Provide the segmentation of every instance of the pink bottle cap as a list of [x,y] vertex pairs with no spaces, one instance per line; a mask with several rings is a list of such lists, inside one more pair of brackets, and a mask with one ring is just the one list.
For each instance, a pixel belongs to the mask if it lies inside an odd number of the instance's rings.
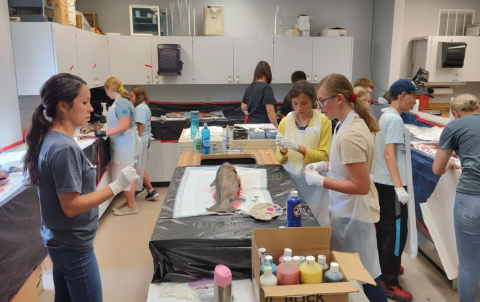
[[229,268],[223,265],[217,265],[215,269],[214,280],[214,284],[218,286],[227,286],[231,284],[232,282],[232,274]]

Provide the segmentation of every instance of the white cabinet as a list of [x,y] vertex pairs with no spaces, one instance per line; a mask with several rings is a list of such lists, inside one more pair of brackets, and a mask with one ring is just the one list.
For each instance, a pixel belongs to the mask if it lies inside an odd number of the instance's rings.
[[317,83],[324,77],[332,73],[336,73],[344,75],[352,82],[352,69],[353,47],[353,37],[319,37],[313,39],[313,64],[311,82]]
[[467,45],[466,55],[465,58],[465,62],[462,81],[480,81],[480,37],[470,36],[465,36],[465,42]]
[[194,84],[233,84],[233,38],[227,37],[193,37],[193,51],[194,73]]
[[178,163],[180,156],[178,147],[178,143],[161,143],[162,148],[161,159],[162,163],[163,181],[167,181],[167,182],[171,181],[175,169]]
[[[109,64],[108,50],[107,37],[103,35],[91,33],[80,29],[76,29],[77,39],[77,50],[79,69],[79,76],[85,80],[89,88],[103,86],[105,81],[110,77]],[[130,56],[125,58],[125,61],[132,59]]]
[[123,84],[140,85],[152,84],[152,58],[150,46],[150,37],[132,36],[107,36],[108,40],[108,52],[110,71],[111,75],[120,79]]
[[11,24],[12,41],[14,53],[15,66],[18,90],[18,95],[39,95],[41,87],[51,76],[60,73],[65,72],[78,75],[79,66],[77,58],[76,37],[76,29],[58,24],[54,23],[45,23],[13,22]]
[[[194,73],[193,70],[193,52],[192,45],[193,37],[173,37],[151,37],[151,46],[150,48],[151,52],[151,56],[153,75],[153,84],[193,84]],[[181,48],[180,55],[183,63],[182,75],[163,75],[161,76],[157,75],[158,69],[158,44],[179,44]]]
[[261,61],[265,61],[270,65],[273,73],[274,62],[273,58],[274,54],[273,45],[273,37],[240,37],[238,38],[234,38],[234,83],[239,84],[249,84],[252,82],[256,65]]
[[151,145],[147,153],[147,160],[145,170],[147,173],[151,182],[164,182],[163,178],[162,155],[162,143],[159,141],[151,141]]
[[297,70],[304,71],[307,75],[307,80],[310,81],[312,72],[312,60],[313,38],[307,37],[274,37],[274,62],[273,79],[272,83],[291,83],[291,74]]

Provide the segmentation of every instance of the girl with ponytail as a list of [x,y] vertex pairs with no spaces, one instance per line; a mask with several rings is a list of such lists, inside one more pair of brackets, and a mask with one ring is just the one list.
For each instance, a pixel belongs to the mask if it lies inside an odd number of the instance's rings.
[[[381,273],[374,224],[380,219],[377,192],[370,178],[374,160],[374,133],[379,132],[378,123],[370,113],[366,103],[362,101],[358,101],[352,86],[345,76],[338,74],[330,74],[321,80],[317,86],[317,102],[329,120],[339,119],[332,138],[329,162],[324,161],[307,165],[305,169],[305,175],[307,183],[329,189],[331,240],[332,250],[355,253],[359,253],[362,263],[375,281],[375,285],[364,284],[364,291],[369,300],[387,302],[386,295],[379,279]],[[328,172],[326,178],[318,172]]]
[[86,126],[93,108],[90,103],[90,91],[82,79],[70,74],[59,74],[50,78],[42,87],[40,95],[43,102],[35,109],[26,138],[27,150],[24,160],[24,170],[27,175],[31,185],[37,185],[42,219],[41,233],[46,249],[53,263],[53,277],[55,289],[55,301],[102,301],[102,290],[99,270],[93,247],[93,243],[98,225],[98,206],[131,185],[138,177],[132,166],[122,170],[117,180],[104,188],[96,191],[96,167],[92,166],[83,152],[73,138],[74,131],[78,127]]

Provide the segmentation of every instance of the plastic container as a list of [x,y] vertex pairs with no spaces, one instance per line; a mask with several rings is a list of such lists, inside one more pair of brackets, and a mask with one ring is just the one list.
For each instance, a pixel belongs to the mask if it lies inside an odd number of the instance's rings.
[[283,24],[283,23],[280,12],[280,8],[277,4],[276,10],[274,24],[274,36],[277,37],[282,36],[284,35]]
[[299,270],[298,266],[293,263],[293,261],[291,257],[284,257],[284,261],[277,267],[277,275],[278,285],[292,285],[299,284]]
[[293,262],[298,266],[300,266],[302,264],[301,259],[299,256],[294,256],[293,258]]
[[279,263],[282,263],[285,256],[286,257],[292,257],[292,250],[289,248],[285,248],[284,251],[284,255],[279,258]]
[[254,129],[250,131],[250,139],[265,139],[265,131],[262,129]]
[[199,127],[199,111],[191,111],[190,118],[191,116],[191,137],[192,139],[195,138],[197,131],[198,133]]
[[215,269],[214,278],[214,301],[223,302],[232,302],[232,274],[229,268],[223,265],[217,265]]
[[417,97],[419,100],[419,110],[428,110],[429,104],[429,102],[430,98],[426,95],[417,95]]
[[287,212],[286,226],[289,227],[301,227],[301,215],[302,205],[301,207],[302,200],[299,196],[298,198],[298,192],[294,190],[293,192],[292,190],[290,195],[287,199],[287,208],[286,212]]
[[200,153],[202,152],[202,138],[200,132],[197,131],[197,133],[194,139],[194,151]]
[[306,262],[305,262],[299,266],[300,274],[300,283],[305,284],[314,284],[321,283],[322,281],[322,267],[315,261],[315,257],[311,256],[307,256],[306,258]]
[[339,264],[335,262],[331,262],[330,266],[330,270],[328,270],[325,274],[325,283],[332,283],[339,282],[343,282],[344,277],[342,273],[339,270]]
[[299,256],[301,263],[304,263],[306,260],[305,256]]
[[260,277],[260,284],[263,286],[276,286],[277,284],[277,277],[273,274],[272,269],[272,267],[267,266],[264,271],[262,275]]
[[278,131],[273,129],[265,129],[265,138],[268,139],[276,139],[276,138]]
[[264,248],[259,248],[258,251],[260,255],[261,253],[261,265],[263,265],[265,263],[266,249]]
[[318,262],[317,262],[322,268],[322,277],[323,283],[325,280],[325,274],[327,270],[328,272],[329,266],[326,262],[326,256],[322,255],[318,255]]
[[201,133],[202,139],[201,138],[202,146],[202,154],[210,154],[210,131],[208,128],[208,127],[207,123],[204,123],[204,126]]
[[277,273],[277,267],[273,262],[273,257],[271,255],[267,255],[266,257],[265,255],[265,260],[263,266],[262,264],[260,270],[262,274],[264,272],[264,267],[270,266],[272,268],[272,272],[276,277]]

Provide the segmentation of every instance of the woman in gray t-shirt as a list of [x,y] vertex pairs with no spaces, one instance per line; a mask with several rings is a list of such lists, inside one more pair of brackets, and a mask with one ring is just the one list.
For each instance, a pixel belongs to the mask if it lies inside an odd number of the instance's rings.
[[446,125],[441,135],[433,166],[433,172],[438,175],[443,174],[450,168],[458,168],[450,158],[454,150],[460,159],[462,172],[457,189],[454,208],[454,222],[457,250],[459,261],[458,275],[459,283],[459,302],[475,301],[479,282],[480,264],[479,250],[480,246],[480,173],[480,125],[479,102],[475,96],[468,94],[463,94],[454,98],[451,104],[451,111],[456,119]]
[[78,127],[86,126],[93,108],[90,103],[90,91],[85,82],[79,77],[66,73],[53,76],[43,85],[40,94],[42,102],[35,110],[32,117],[31,125],[26,137],[28,147],[24,160],[24,170],[27,174],[31,185],[36,185],[38,189],[42,221],[41,234],[46,248],[53,264],[53,277],[55,289],[55,301],[102,301],[102,290],[99,270],[93,247],[93,242],[98,225],[98,206],[120,192],[128,188],[138,178],[133,167],[127,167],[119,173],[117,180],[100,190],[96,191],[96,167],[91,164],[73,138],[74,131]]

